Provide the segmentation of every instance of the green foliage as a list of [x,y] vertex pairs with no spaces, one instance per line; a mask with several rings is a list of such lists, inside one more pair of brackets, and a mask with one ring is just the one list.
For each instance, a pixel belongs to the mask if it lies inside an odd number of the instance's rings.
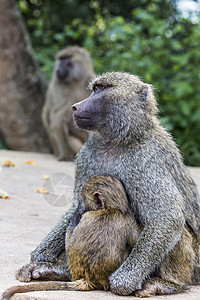
[[[121,1],[115,1],[117,9],[110,5],[111,1],[73,1],[67,0],[58,13],[58,2],[37,0],[19,1],[19,3],[25,17],[31,36],[36,55],[44,73],[50,79],[55,53],[69,44],[77,44],[88,49],[93,59],[96,73],[101,73],[107,71],[124,71],[137,74],[145,81],[154,85],[161,111],[161,121],[172,133],[181,150],[187,164],[200,166],[200,75],[198,66],[200,61],[200,24],[193,24],[190,20],[181,18],[174,5],[174,1],[162,0]],[[35,10],[39,12],[39,18],[34,17]],[[30,2],[33,10],[31,15]]]

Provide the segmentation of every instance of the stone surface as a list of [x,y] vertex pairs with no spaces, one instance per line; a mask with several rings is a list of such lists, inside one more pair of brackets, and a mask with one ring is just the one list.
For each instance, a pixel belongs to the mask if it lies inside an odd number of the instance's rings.
[[[14,274],[17,269],[30,261],[30,252],[35,248],[51,229],[70,205],[73,188],[74,168],[73,163],[67,162],[58,162],[52,155],[33,153],[0,150],[0,190],[6,191],[9,195],[11,199],[0,199],[0,294],[7,288],[12,285],[21,284],[15,278]],[[71,300],[86,299],[103,300],[112,299],[112,300],[123,298],[109,292],[100,291],[88,292],[56,291],[49,292],[33,292],[25,294],[17,294],[11,298],[17,300],[26,299],[38,299],[43,300],[47,299],[62,300],[66,299]],[[152,297],[151,299],[163,299],[167,300],[174,299],[189,300],[200,299],[200,287],[196,286],[182,294],[169,296]],[[200,168],[189,168],[190,171],[197,184],[200,186]],[[34,189],[43,188],[54,189],[54,196],[36,193]],[[3,167],[4,160],[11,160],[16,163],[16,167]],[[29,165],[24,163],[25,160],[34,160],[36,165]],[[125,298],[137,299],[136,297],[130,296]],[[43,180],[48,176],[50,176],[50,180]]]

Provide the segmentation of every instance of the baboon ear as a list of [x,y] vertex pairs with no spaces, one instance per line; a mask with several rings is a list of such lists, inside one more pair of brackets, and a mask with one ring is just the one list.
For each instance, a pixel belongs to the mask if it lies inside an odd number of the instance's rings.
[[104,204],[102,194],[98,192],[96,192],[92,195],[94,196],[94,200],[97,205],[98,209],[103,209],[104,208]]

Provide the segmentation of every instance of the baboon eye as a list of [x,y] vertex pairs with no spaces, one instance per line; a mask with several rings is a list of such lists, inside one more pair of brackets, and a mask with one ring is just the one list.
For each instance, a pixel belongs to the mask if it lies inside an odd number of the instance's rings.
[[103,85],[95,85],[93,89],[93,91],[98,93],[105,90],[107,87]]
[[58,58],[61,60],[71,59],[73,57],[71,56],[62,56]]

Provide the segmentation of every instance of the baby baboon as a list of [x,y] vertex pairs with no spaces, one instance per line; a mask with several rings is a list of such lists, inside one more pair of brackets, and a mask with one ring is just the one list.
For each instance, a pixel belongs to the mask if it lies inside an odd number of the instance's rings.
[[87,291],[97,289],[103,289],[107,290],[109,287],[109,277],[122,263],[128,256],[135,243],[139,233],[139,228],[135,220],[133,213],[130,209],[124,188],[120,180],[114,177],[103,175],[92,177],[86,181],[81,190],[80,194],[83,204],[80,209],[74,216],[68,228],[66,235],[66,255],[68,258],[68,266],[73,282],[44,282],[12,287],[5,291],[2,296],[1,300],[9,299],[14,293],[43,290],[80,290]]
[[56,58],[55,66],[53,76],[48,89],[42,115],[43,121],[48,132],[53,151],[59,160],[71,160],[78,151],[87,138],[87,133],[75,127],[72,117],[71,107],[74,103],[83,99],[88,96],[90,92],[86,89],[88,82],[94,74],[93,71],[92,62],[89,53],[84,49],[77,46],[70,46],[60,51]]
[[[183,274],[189,273],[189,279],[183,281],[194,283],[199,281],[197,269],[199,262],[200,214],[200,198],[195,184],[183,163],[178,149],[171,137],[160,124],[156,115],[158,111],[156,102],[151,85],[143,83],[137,76],[119,72],[104,74],[92,80],[90,87],[93,92],[90,97],[79,103],[73,105],[74,117],[79,127],[90,131],[89,138],[78,153],[76,161],[76,169],[74,201],[71,207],[52,231],[31,254],[34,267],[30,264],[20,269],[18,279],[24,281],[36,278],[43,278],[45,273],[41,266],[46,264],[51,268],[65,248],[65,233],[74,215],[80,206],[79,199],[79,194],[82,186],[89,177],[100,174],[108,174],[119,177],[122,181],[129,199],[129,203],[138,223],[142,226],[142,231],[129,256],[115,272],[109,278],[111,291],[125,296],[145,287],[146,278],[150,277],[168,256],[169,257],[187,230],[188,240],[188,246],[181,248],[185,251],[192,245],[191,254],[187,256],[188,263],[183,265],[179,256],[180,266],[186,266],[179,269],[175,263],[177,278]],[[176,282],[171,279],[169,268],[167,263],[164,269],[169,281]],[[158,293],[152,289],[152,294]],[[37,269],[37,277],[34,275]],[[195,259],[193,259],[195,250]]]

